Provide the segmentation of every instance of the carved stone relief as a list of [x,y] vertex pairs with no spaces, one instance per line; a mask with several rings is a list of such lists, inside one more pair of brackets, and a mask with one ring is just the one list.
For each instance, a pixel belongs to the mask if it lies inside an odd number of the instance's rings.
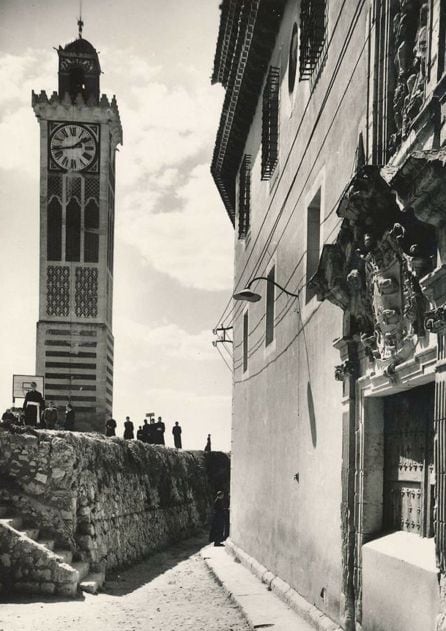
[[395,88],[393,98],[393,112],[396,130],[390,140],[390,150],[394,152],[400,141],[408,135],[411,124],[422,108],[425,92],[428,39],[427,29],[429,6],[424,0],[398,0],[398,5],[392,26],[394,42],[394,50]]
[[[366,353],[389,378],[393,380],[395,365],[408,358],[414,350],[417,337],[424,335],[424,319],[427,303],[421,291],[418,279],[430,270],[431,262],[419,244],[411,244],[409,240],[422,231],[413,220],[407,232],[402,223],[408,219],[400,211],[390,189],[379,175],[377,167],[366,166],[358,171],[344,195],[337,212],[344,219],[335,243],[324,246],[317,272],[310,282],[315,289],[319,300],[328,300],[349,313],[350,329],[346,334],[357,336],[363,344]],[[336,375],[340,379],[342,370],[337,370]]]
[[98,272],[97,268],[87,267],[86,268],[78,267],[76,269],[75,292],[75,315],[78,317],[97,317],[98,311]]

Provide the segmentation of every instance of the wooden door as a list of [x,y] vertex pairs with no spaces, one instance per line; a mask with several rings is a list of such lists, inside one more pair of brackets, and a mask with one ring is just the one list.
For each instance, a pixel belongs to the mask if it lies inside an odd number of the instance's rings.
[[416,533],[425,537],[433,536],[433,424],[434,402],[434,383],[416,388],[384,398],[384,529],[388,531],[402,530]]

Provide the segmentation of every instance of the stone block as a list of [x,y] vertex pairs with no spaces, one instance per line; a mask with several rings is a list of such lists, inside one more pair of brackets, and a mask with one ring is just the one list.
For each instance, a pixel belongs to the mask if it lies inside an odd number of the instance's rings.
[[40,589],[41,593],[48,594],[54,594],[55,592],[55,584],[51,582],[44,582],[40,584]]
[[5,567],[10,567],[11,565],[11,556],[8,554],[5,553],[0,556],[0,564]]

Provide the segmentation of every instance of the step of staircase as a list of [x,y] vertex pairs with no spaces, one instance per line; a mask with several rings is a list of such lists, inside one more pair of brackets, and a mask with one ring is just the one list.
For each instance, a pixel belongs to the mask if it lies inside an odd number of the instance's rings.
[[39,530],[35,528],[26,528],[21,530],[21,532],[22,532],[31,539],[37,541],[39,536]]
[[71,567],[72,567],[78,571],[79,575],[79,581],[81,581],[88,575],[90,567],[89,562],[81,561],[76,561],[78,562],[70,563]]
[[15,517],[6,517],[0,518],[0,522],[1,522],[17,530],[20,530],[23,524],[23,520],[22,517],[17,516]]
[[97,594],[102,587],[104,583],[105,579],[105,575],[102,571],[97,573],[90,573],[81,581],[79,586],[82,591],[93,594]]
[[54,551],[55,544],[55,540],[54,539],[44,538],[40,539],[40,538],[36,541],[41,545],[42,545],[48,549],[49,550]]
[[63,562],[71,565],[74,567],[72,563],[73,556],[73,552],[71,550],[65,549],[55,549],[53,548],[55,554],[63,560]]

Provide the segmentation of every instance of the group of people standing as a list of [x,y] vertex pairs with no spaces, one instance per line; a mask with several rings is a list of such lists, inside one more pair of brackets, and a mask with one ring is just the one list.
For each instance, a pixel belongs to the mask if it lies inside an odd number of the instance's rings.
[[[161,445],[165,445],[165,424],[160,415],[156,422],[153,415],[146,415],[142,426],[139,427],[136,433],[136,439],[148,444]],[[127,440],[135,439],[135,435],[134,424],[127,415],[124,425],[124,431],[123,438]],[[182,429],[178,421],[173,426],[172,431],[174,442],[174,446],[178,449],[182,449],[182,438],[181,440]],[[115,436],[117,424],[115,420],[111,418],[106,423],[106,436]]]
[[52,400],[45,406],[45,401],[42,395],[37,389],[37,384],[33,381],[30,385],[30,389],[26,394],[22,409],[17,410],[15,414],[10,407],[2,414],[2,422],[8,424],[26,425],[43,429],[63,429],[73,431],[75,422],[75,412],[70,402],[66,403],[64,414],[59,416],[59,411]]

